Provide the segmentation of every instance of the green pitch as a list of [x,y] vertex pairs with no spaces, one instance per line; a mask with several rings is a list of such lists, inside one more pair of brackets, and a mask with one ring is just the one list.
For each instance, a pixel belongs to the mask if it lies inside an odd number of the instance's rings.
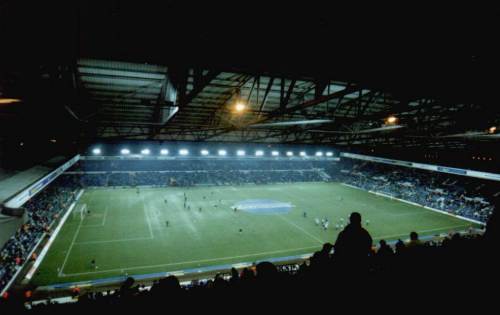
[[[453,230],[461,230],[471,226],[469,222],[335,183],[296,183],[275,185],[140,189],[139,195],[135,189],[104,189],[86,190],[75,209],[85,204],[91,213],[83,218],[75,213],[70,215],[44,260],[32,282],[39,285],[88,280],[130,274],[140,274],[180,270],[208,266],[260,260],[272,257],[280,257],[310,253],[320,249],[324,242],[334,242],[339,231],[334,228],[343,217],[345,223],[353,210],[362,213],[364,224],[375,240],[406,238],[410,231],[416,231],[423,235],[432,235]],[[240,201],[250,199],[267,199],[291,203],[292,211],[282,214],[258,214],[232,210],[231,206]],[[329,218],[330,224],[326,231],[315,223],[315,218]],[[189,210],[184,208],[184,193],[187,193]],[[96,262],[97,268],[90,266],[93,258]],[[307,217],[302,216],[305,210]]]

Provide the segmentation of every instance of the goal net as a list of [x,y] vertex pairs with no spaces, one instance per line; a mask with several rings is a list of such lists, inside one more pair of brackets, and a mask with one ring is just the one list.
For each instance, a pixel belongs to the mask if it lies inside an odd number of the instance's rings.
[[87,205],[85,204],[81,204],[83,205],[80,205],[74,210],[73,215],[73,219],[83,221],[88,212]]

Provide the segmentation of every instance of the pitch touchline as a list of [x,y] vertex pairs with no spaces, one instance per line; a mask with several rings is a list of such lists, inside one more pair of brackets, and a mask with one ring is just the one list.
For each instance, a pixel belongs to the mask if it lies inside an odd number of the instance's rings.
[[310,249],[318,248],[318,246],[311,246],[309,247],[305,247],[293,249],[274,251],[264,252],[245,255],[234,256],[208,259],[189,261],[180,262],[164,264],[152,265],[123,268],[110,269],[106,270],[94,271],[78,273],[64,274],[60,274],[59,277],[66,277],[82,275],[91,274],[112,272],[116,271],[120,271],[151,268],[171,266],[185,264],[206,262],[222,260],[227,260],[232,259],[241,258],[279,253],[295,251]]
[[[424,233],[428,232],[444,230],[448,230],[458,228],[464,227],[462,228],[469,227],[466,225],[454,225],[456,226],[451,226],[439,228],[424,230],[419,231],[419,233]],[[394,235],[390,235],[378,236],[374,238],[376,239],[390,238],[392,237],[408,235],[409,234],[396,234]]]
[[[83,221],[84,220],[80,220],[80,222],[76,231],[73,238],[69,248],[65,256],[65,258],[61,267],[59,271],[59,276],[62,276],[65,265],[68,259],[70,253],[75,243],[77,237],[81,228]],[[89,204],[92,199],[94,195],[92,193],[90,200],[89,198]],[[76,204],[75,206],[72,210],[73,212],[76,207]]]

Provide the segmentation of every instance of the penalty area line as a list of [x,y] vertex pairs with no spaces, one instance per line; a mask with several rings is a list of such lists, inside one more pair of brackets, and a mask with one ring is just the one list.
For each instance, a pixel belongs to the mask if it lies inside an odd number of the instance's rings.
[[279,215],[276,215],[289,224],[293,226],[301,231],[311,238],[312,238],[321,244],[324,244],[325,242],[307,231],[301,227],[291,221],[287,219],[283,216],[278,214]]

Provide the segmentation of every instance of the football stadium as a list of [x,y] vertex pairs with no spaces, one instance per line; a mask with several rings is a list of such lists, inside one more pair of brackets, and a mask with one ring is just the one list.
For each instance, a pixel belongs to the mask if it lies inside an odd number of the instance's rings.
[[[358,49],[343,43],[339,52],[323,39],[346,25],[312,3],[304,11],[298,8],[238,11],[241,19],[253,19],[256,24],[232,27],[223,22],[233,11],[221,4],[201,4],[173,0],[163,4],[129,4],[123,1],[65,4],[35,4],[28,14],[20,3],[8,1],[0,7],[0,29],[9,46],[0,57],[0,310],[12,308],[21,313],[115,311],[171,305],[203,309],[211,303],[261,305],[283,301],[291,308],[313,292],[320,301],[325,293],[337,296],[332,305],[345,303],[345,299],[407,297],[454,294],[475,305],[480,303],[479,291],[497,274],[498,262],[494,250],[498,228],[497,209],[500,202],[500,168],[498,163],[500,108],[496,104],[495,87],[486,78],[497,68],[480,49],[471,53],[450,51],[439,35],[439,14],[433,15],[419,28],[432,52],[418,49],[394,53],[386,42],[369,41],[379,31],[363,29],[368,40]],[[401,47],[414,47],[413,37],[402,39],[394,34]],[[309,44],[290,49],[287,45],[307,36]],[[349,41],[347,31],[334,39]],[[271,29],[285,33],[273,38]],[[473,29],[485,33],[482,23]]]

